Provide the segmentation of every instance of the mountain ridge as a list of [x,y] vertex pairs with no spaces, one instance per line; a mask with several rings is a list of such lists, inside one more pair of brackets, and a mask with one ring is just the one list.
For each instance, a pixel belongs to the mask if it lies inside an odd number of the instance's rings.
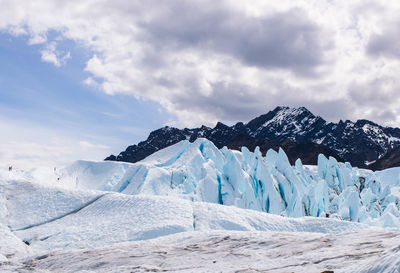
[[[226,146],[232,149],[239,149],[243,146],[252,149],[255,143],[261,143],[261,146],[265,146],[266,150],[260,150],[264,153],[270,148],[276,148],[290,141],[291,145],[286,148],[290,161],[294,162],[297,158],[301,158],[304,164],[315,164],[317,155],[322,152],[329,156],[333,156],[341,160],[350,162],[354,166],[368,169],[370,162],[376,163],[381,158],[400,146],[400,128],[385,127],[365,119],[361,119],[354,122],[349,120],[336,122],[328,122],[321,117],[314,114],[304,107],[293,108],[285,106],[279,106],[272,110],[245,123],[239,122],[232,126],[218,122],[214,128],[203,126],[191,129],[187,128],[182,129],[166,126],[151,132],[146,140],[134,145],[129,146],[117,156],[113,155],[109,156],[105,160],[129,162],[134,163],[141,160],[159,150],[186,139],[192,142],[198,138],[202,137],[210,140],[219,148]],[[295,154],[300,150],[309,150],[308,154],[304,152]],[[394,167],[386,162],[384,166]],[[238,139],[241,139],[241,145],[238,146]],[[382,165],[375,163],[372,167]],[[248,141],[243,141],[244,137]]]

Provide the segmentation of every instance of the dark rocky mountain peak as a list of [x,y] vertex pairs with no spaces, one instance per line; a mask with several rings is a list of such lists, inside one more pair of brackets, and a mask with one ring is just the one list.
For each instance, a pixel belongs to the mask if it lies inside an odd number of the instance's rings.
[[[112,155],[104,160],[136,162],[159,150],[174,144],[187,138],[191,142],[200,137],[208,139],[214,143],[219,149],[225,146],[235,149],[239,149],[244,146],[250,149],[255,145],[267,149],[283,146],[291,161],[299,157],[307,164],[314,164],[318,151],[350,162],[353,166],[364,167],[379,165],[370,165],[400,145],[400,129],[381,126],[371,121],[362,119],[355,122],[349,120],[327,123],[323,118],[316,116],[304,107],[296,107],[278,106],[273,110],[246,123],[239,122],[231,127],[219,121],[214,128],[203,126],[191,129],[180,129],[167,126],[151,132],[147,140],[131,146],[117,156]],[[391,163],[384,162],[383,166],[388,167]]]
[[215,125],[214,130],[229,130],[230,127],[226,125],[221,122],[217,122],[216,127]]
[[247,123],[247,127],[251,130],[251,135],[257,138],[262,138],[266,139],[284,141],[282,140],[289,139],[301,142],[307,142],[311,138],[318,134],[322,127],[326,125],[326,121],[320,117],[312,114],[309,110],[304,107],[294,108],[280,106],[264,115],[258,117]]
[[380,127],[379,125],[371,121],[363,119],[359,119],[361,120],[357,120],[355,124],[357,125],[355,126],[359,126],[361,127],[365,125],[368,125]]

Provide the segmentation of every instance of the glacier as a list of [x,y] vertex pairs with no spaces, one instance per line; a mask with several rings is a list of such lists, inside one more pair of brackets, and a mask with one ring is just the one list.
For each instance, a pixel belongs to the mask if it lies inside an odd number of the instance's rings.
[[399,228],[400,167],[377,172],[355,168],[348,164],[320,155],[317,166],[304,166],[299,159],[292,167],[283,150],[269,150],[264,157],[258,148],[253,151],[244,148],[240,151],[216,148],[213,143],[205,139],[199,139],[194,142],[183,141],[158,152],[137,163],[77,161],[63,168],[46,167],[29,170],[0,171],[0,272],[146,272],[150,271],[211,272],[263,271],[272,272],[321,272],[327,270],[338,272],[398,272],[400,261],[398,257],[400,238]]
[[192,201],[213,203],[260,211],[290,217],[312,216],[338,219],[400,229],[400,167],[374,172],[353,167],[348,163],[337,162],[333,157],[327,158],[321,154],[318,158],[318,166],[304,166],[299,158],[292,167],[285,153],[281,148],[278,152],[271,149],[263,156],[257,147],[253,152],[244,147],[239,152],[225,148],[219,149],[211,142],[205,139],[198,139],[194,142],[183,141],[158,152],[137,163],[103,162],[78,161],[56,172],[35,171],[30,174],[36,179],[50,181],[69,188],[117,192],[132,195],[149,195],[172,196]]

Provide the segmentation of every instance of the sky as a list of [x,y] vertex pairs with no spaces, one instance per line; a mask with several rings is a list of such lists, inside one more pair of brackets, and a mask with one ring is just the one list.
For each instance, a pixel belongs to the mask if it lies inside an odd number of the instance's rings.
[[61,165],[77,159],[100,160],[112,153],[117,154],[129,145],[146,139],[149,132],[165,125],[181,127],[214,126],[218,120],[231,125],[238,121],[247,121],[280,105],[297,107],[304,106],[329,121],[367,119],[389,126],[400,127],[400,11],[400,1],[336,0],[226,1],[138,0],[82,0],[78,1],[56,0],[0,0],[0,167],[11,164],[23,167],[41,165]]

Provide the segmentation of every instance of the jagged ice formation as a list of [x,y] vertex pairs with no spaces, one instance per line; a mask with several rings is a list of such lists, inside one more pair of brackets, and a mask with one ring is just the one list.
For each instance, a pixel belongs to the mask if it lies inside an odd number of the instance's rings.
[[337,162],[333,157],[327,158],[321,154],[318,159],[318,166],[303,166],[301,161],[297,160],[294,166],[291,166],[285,153],[281,148],[278,153],[271,149],[264,158],[257,147],[253,153],[246,148],[239,151],[233,151],[226,148],[219,149],[210,141],[201,138],[192,143],[185,140],[158,152],[141,161],[134,164],[115,162],[95,162],[79,161],[68,167],[60,173],[60,182],[79,188],[112,191],[135,195],[168,195],[196,201],[216,203],[291,217],[313,216],[334,218],[390,227],[400,227],[400,168],[395,168],[377,172],[355,168],[348,163]]

